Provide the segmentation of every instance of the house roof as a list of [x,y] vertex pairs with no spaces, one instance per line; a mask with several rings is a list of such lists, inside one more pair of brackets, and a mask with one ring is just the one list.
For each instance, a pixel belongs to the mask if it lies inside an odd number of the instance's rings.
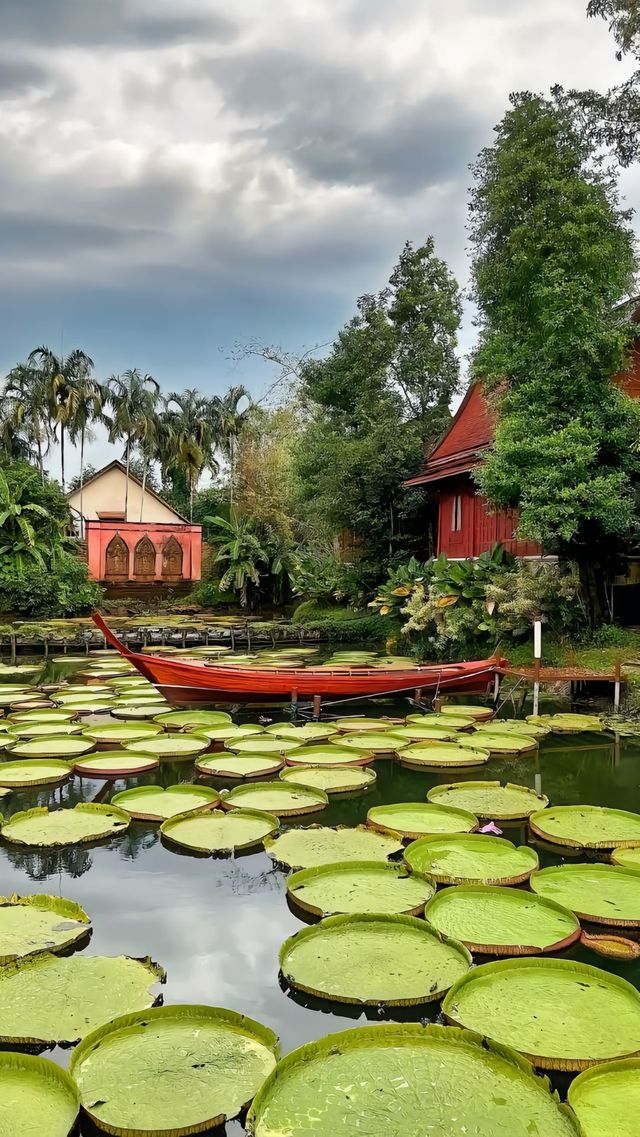
[[[126,478],[126,467],[124,463],[116,459],[104,466],[89,477],[84,480],[84,488],[99,479],[106,473],[115,468],[119,469]],[[182,522],[189,524],[188,519],[181,514],[165,499],[146,484],[144,488],[145,493],[159,502],[174,513]],[[129,480],[133,482],[142,489],[142,480],[129,471]],[[77,488],[67,493],[68,498],[79,492]]]

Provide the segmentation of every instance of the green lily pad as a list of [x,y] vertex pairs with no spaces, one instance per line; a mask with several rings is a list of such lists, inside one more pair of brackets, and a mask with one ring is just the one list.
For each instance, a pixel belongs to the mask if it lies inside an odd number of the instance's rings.
[[533,833],[551,843],[576,848],[611,849],[620,846],[637,844],[640,839],[640,814],[598,806],[555,806],[530,816],[529,823]]
[[294,873],[287,878],[287,893],[291,900],[301,908],[313,915],[322,917],[336,914],[377,913],[421,915],[427,902],[435,894],[435,886],[428,877],[411,871],[404,864],[350,861],[331,865],[322,865]]
[[45,709],[27,711],[15,712],[10,715],[8,722],[12,724],[17,723],[29,723],[36,724],[69,722],[75,719],[75,715],[72,710],[57,708]]
[[211,855],[219,855],[245,851],[257,848],[279,829],[278,817],[257,810],[238,809],[225,813],[219,810],[207,813],[199,812],[178,815],[165,821],[161,827],[162,836],[171,844],[188,851]]
[[508,732],[523,735],[529,735],[535,738],[540,739],[545,737],[551,732],[549,727],[538,723],[532,723],[525,720],[509,719],[494,719],[490,722],[477,724],[476,728],[477,732],[482,733],[487,732],[491,733]]
[[628,982],[603,970],[572,961],[549,958],[522,958],[489,963],[477,968],[456,984],[445,998],[443,1010],[448,1021],[476,1030],[503,1045],[516,1047],[541,1068],[571,1072],[581,1070],[601,1061],[640,1054],[640,993]]
[[382,753],[395,753],[401,746],[401,741],[397,739],[392,731],[370,732],[359,731],[353,734],[338,734],[334,736],[335,743],[341,750],[346,748],[375,754]]
[[87,936],[91,926],[87,913],[77,903],[55,896],[43,895],[18,896],[0,897],[0,966],[44,952],[57,953],[71,948]]
[[68,1137],[74,1126],[79,1108],[79,1094],[73,1079],[58,1065],[46,1059],[30,1055],[11,1052],[0,1052],[0,1132],[16,1137]]
[[635,869],[640,869],[640,845],[635,845],[621,848],[617,848],[612,851],[611,858],[612,863],[619,866]]
[[43,785],[61,785],[71,777],[73,771],[71,765],[63,760],[47,759],[29,759],[31,760],[15,761],[0,763],[0,785],[15,789]]
[[470,833],[478,830],[478,819],[473,813],[460,809],[437,805],[415,802],[387,804],[373,807],[367,814],[367,823],[374,828],[398,833],[404,839],[409,838],[416,839],[427,834],[448,833]]
[[82,736],[47,736],[42,738],[19,740],[12,744],[10,749],[11,757],[22,758],[50,758],[71,759],[89,753],[95,749],[95,740]]
[[506,821],[523,819],[547,807],[550,802],[546,796],[536,794],[534,790],[516,784],[485,781],[470,781],[434,786],[427,794],[428,801],[438,804],[468,810],[480,818]]
[[440,743],[428,744],[424,743],[402,749],[398,752],[398,759],[401,765],[411,768],[429,768],[440,769],[449,767],[454,768],[459,768],[482,765],[488,762],[491,752],[487,749],[482,749],[479,743],[473,747],[460,746],[454,743]]
[[345,861],[387,861],[389,857],[400,852],[403,847],[396,835],[378,833],[365,826],[332,828],[319,826],[291,829],[278,838],[265,840],[265,851],[277,863],[293,869],[311,868],[317,865],[332,864]]
[[525,846],[517,847],[505,839],[481,834],[449,834],[421,838],[408,846],[405,851],[405,860],[413,869],[426,873],[442,884],[485,884],[506,886],[524,883],[538,867],[538,857],[534,850]]
[[225,743],[225,749],[234,753],[251,754],[278,754],[285,755],[298,749],[296,743],[283,738],[276,738],[271,735],[264,734],[258,735],[254,734],[243,738],[236,738]]
[[154,721],[170,730],[181,730],[185,728],[196,728],[232,722],[231,715],[226,712],[193,709],[195,710],[170,711],[157,715]]
[[358,1132],[363,1137],[422,1137],[427,1134],[450,1137],[466,1134],[475,1137],[532,1137],[536,1131],[542,1137],[578,1137],[578,1129],[572,1114],[551,1093],[546,1079],[535,1077],[529,1064],[514,1052],[488,1043],[472,1033],[434,1025],[387,1023],[326,1036],[288,1054],[267,1078],[255,1098],[247,1119],[248,1137],[300,1137],[307,1131],[315,1137],[350,1137]]
[[129,815],[116,807],[94,803],[80,803],[73,807],[50,811],[44,806],[16,813],[0,827],[0,834],[4,840],[17,844],[38,847],[54,847],[103,840],[119,835],[127,829],[130,821]]
[[139,960],[128,957],[89,956],[83,953],[61,958],[50,954],[41,954],[32,958],[0,968],[0,1042],[16,1045],[32,1045],[73,1044],[90,1032],[118,1015],[151,1007],[155,1000],[150,988],[164,978],[164,970],[149,959]]
[[440,713],[446,715],[453,715],[459,717],[471,718],[476,722],[485,722],[493,718],[495,714],[494,708],[473,704],[448,704],[444,703],[441,708]]
[[94,715],[110,713],[114,706],[114,700],[109,700],[102,699],[94,701],[70,702],[65,705],[77,715]]
[[198,759],[195,764],[196,771],[202,775],[235,780],[262,778],[276,774],[284,768],[284,759],[277,755],[231,755],[220,753]]
[[536,750],[538,746],[538,740],[531,735],[518,735],[511,731],[493,732],[487,731],[476,731],[470,737],[460,737],[457,741],[459,745],[473,748],[480,747],[493,753],[504,754],[517,754]]
[[208,750],[209,745],[208,740],[199,738],[192,734],[174,734],[168,735],[159,735],[130,742],[125,745],[125,749],[129,752],[150,754],[162,760],[188,760]]
[[118,702],[114,702],[110,709],[110,713],[114,718],[137,722],[141,720],[153,719],[157,714],[158,700],[154,700],[147,703],[124,704],[120,705]]
[[403,746],[407,746],[410,742],[449,742],[456,738],[456,732],[445,728],[420,726],[420,724],[411,724],[401,727],[395,727],[390,733],[394,738],[402,741]]
[[580,937],[582,927],[574,914],[554,902],[518,889],[490,886],[465,885],[442,890],[426,906],[425,917],[433,926],[446,935],[461,941],[470,951],[503,956],[533,955],[564,950]]
[[114,795],[111,803],[136,820],[160,822],[176,815],[202,809],[207,810],[216,808],[220,802],[220,796],[216,790],[200,785],[178,784],[164,789],[158,786],[142,786],[122,791]]
[[473,716],[459,714],[438,712],[440,713],[422,714],[414,714],[407,716],[406,723],[417,723],[424,726],[444,727],[446,729],[458,731],[465,730],[475,726],[476,720]]
[[224,723],[224,724],[209,726],[199,726],[190,732],[201,738],[206,738],[212,742],[225,742],[248,738],[256,734],[263,734],[263,728],[257,724],[250,724],[238,725],[231,723]]
[[283,943],[279,956],[282,975],[291,987],[332,1001],[372,1005],[406,1006],[436,1001],[471,967],[471,953],[461,944],[442,936],[424,921],[409,916],[384,914],[357,914],[330,917],[313,926],[304,928]]
[[66,737],[78,734],[82,731],[82,723],[55,722],[37,723],[31,723],[14,723],[11,727],[11,736],[16,739]]
[[125,721],[118,723],[95,724],[85,728],[83,732],[85,737],[91,739],[100,746],[107,746],[111,747],[120,745],[124,746],[140,740],[148,740],[162,735],[162,727],[155,723]]
[[337,766],[363,766],[371,764],[374,760],[375,756],[374,752],[351,748],[329,742],[325,744],[309,745],[289,750],[286,755],[286,761],[288,766],[322,766],[326,767]]
[[547,726],[553,733],[566,733],[601,732],[604,728],[602,720],[596,715],[562,713],[561,714],[534,716],[527,716],[527,721],[535,725]]
[[393,724],[391,721],[380,718],[368,717],[346,717],[335,720],[331,725],[338,731],[352,733],[359,731],[366,732],[374,732],[394,729],[397,724]]
[[266,727],[266,733],[297,742],[299,746],[309,742],[321,742],[327,740],[336,734],[336,724],[309,723],[299,726],[276,723]]
[[9,690],[3,685],[0,689],[0,708],[10,706],[15,703],[20,703],[39,696],[39,692],[30,690],[17,690],[13,691]]
[[572,911],[586,922],[615,926],[640,927],[640,872],[635,869],[597,863],[587,864],[567,863],[549,867],[534,873],[530,880],[530,887],[536,894],[555,901]]
[[374,770],[360,766],[331,766],[327,767],[301,766],[296,765],[285,769],[280,774],[280,778],[285,781],[320,789],[329,796],[354,793],[366,790],[375,784],[377,776]]
[[619,1061],[602,1064],[579,1075],[569,1087],[568,1101],[582,1127],[583,1137],[637,1137],[640,1108],[640,1059],[624,1059]]
[[296,816],[322,811],[328,804],[328,796],[322,791],[293,784],[286,784],[279,780],[255,785],[244,785],[233,789],[222,797],[221,803],[224,809],[245,808],[252,808],[281,817]]
[[71,1069],[81,1094],[83,1108],[98,1128],[120,1137],[152,1134],[156,1137],[181,1137],[209,1130],[237,1116],[252,1099],[265,1077],[274,1069],[279,1048],[275,1034],[262,1025],[235,1012],[208,1006],[179,1005],[155,1008],[149,1012],[120,1017],[85,1038],[72,1056]]

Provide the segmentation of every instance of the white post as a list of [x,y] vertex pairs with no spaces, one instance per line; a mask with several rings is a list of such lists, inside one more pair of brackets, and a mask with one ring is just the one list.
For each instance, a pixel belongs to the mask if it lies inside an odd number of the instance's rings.
[[540,682],[539,677],[542,655],[542,624],[539,619],[534,622],[534,654],[535,676],[533,691],[533,714],[538,716],[539,710]]

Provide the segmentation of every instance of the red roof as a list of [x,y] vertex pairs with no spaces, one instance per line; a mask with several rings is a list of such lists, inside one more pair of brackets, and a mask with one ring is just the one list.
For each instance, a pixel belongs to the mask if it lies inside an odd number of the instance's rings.
[[480,454],[492,445],[495,427],[495,417],[490,410],[483,394],[481,381],[476,381],[468,390],[447,431],[430,455],[422,473],[404,483],[405,486],[416,486],[469,471],[477,466]]

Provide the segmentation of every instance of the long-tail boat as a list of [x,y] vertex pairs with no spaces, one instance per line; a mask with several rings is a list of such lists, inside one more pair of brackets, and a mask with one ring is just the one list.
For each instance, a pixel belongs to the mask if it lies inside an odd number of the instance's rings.
[[505,661],[496,657],[470,662],[397,668],[345,666],[263,669],[224,663],[212,665],[132,651],[114,635],[98,612],[91,617],[108,642],[174,705],[189,705],[194,703],[288,701],[294,702],[315,697],[345,699],[417,692],[423,694],[480,691],[492,680]]

